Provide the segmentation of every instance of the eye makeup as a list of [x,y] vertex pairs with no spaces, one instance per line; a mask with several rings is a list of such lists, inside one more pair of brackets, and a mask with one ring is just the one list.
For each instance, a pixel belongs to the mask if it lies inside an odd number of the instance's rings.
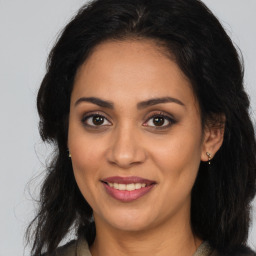
[[85,128],[96,129],[100,129],[107,126],[111,126],[112,124],[105,115],[100,112],[91,112],[84,114],[81,120],[82,123]]
[[143,123],[143,126],[152,128],[153,129],[159,129],[164,130],[162,129],[167,129],[177,122],[173,117],[173,116],[164,112],[160,111],[155,111],[148,116],[150,117],[147,117],[147,121]]
[[[176,123],[177,122],[174,118],[173,116],[168,113],[161,111],[153,111],[146,117],[146,121],[142,123],[142,126],[154,130],[166,130]],[[112,126],[113,124],[105,114],[97,111],[98,112],[93,112],[85,113],[82,117],[81,121],[83,125],[85,128],[98,130],[101,129],[105,129],[109,126]]]

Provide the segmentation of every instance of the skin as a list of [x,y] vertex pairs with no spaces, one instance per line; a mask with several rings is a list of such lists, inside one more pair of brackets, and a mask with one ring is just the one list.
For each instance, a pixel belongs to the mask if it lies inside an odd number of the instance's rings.
[[[190,83],[176,64],[153,41],[145,40],[127,40],[125,41],[108,41],[98,45],[90,56],[77,72],[71,97],[69,122],[68,145],[72,158],[74,173],[79,189],[93,210],[97,233],[95,241],[90,249],[93,256],[124,255],[192,255],[200,244],[201,240],[193,235],[190,224],[190,213],[191,191],[197,175],[200,161],[209,161],[206,152],[210,152],[213,156],[222,144],[223,132],[216,128],[207,127],[202,131],[199,107]],[[121,202],[107,194],[101,180],[111,176],[119,176],[123,177],[136,176],[155,181],[156,184],[151,191],[135,201],[129,202]],[[171,97],[181,102],[168,102],[138,108],[138,104],[149,99]],[[112,109],[90,102],[79,100],[83,97],[94,97],[112,103]],[[155,125],[153,115],[171,117],[174,121],[163,119],[164,123],[160,127]],[[93,124],[92,114],[103,116],[103,122],[100,126]]]

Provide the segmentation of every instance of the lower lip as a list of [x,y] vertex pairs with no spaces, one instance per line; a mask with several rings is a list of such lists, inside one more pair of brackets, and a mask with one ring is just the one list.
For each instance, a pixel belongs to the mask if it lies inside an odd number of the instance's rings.
[[102,183],[104,186],[108,194],[114,198],[115,199],[124,202],[130,202],[136,200],[141,197],[148,193],[154,186],[155,184],[150,185],[142,188],[131,191],[123,190],[119,190],[112,187],[111,187],[105,183]]

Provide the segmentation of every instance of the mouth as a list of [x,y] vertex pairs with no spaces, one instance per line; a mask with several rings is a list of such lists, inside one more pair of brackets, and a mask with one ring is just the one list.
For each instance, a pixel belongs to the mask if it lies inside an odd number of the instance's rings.
[[104,183],[112,188],[114,188],[118,190],[125,191],[133,191],[137,189],[140,189],[147,186],[146,185],[145,183],[137,183],[133,184],[135,183],[126,184],[114,183],[110,183],[104,182]]
[[105,188],[107,193],[111,196],[117,200],[124,202],[128,202],[133,201],[143,196],[149,192],[156,184],[156,182],[151,180],[145,179],[138,177],[134,176],[128,177],[124,177],[114,176],[116,177],[111,177],[101,180],[101,181]]

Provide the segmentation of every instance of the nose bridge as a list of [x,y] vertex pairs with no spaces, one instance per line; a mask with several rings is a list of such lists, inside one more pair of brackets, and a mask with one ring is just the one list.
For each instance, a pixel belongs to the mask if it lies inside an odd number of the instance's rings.
[[137,163],[142,163],[145,159],[146,155],[144,150],[139,140],[139,137],[137,129],[127,122],[122,124],[118,125],[112,135],[111,142],[112,140],[111,146],[108,153],[108,159],[110,162],[115,164],[122,168],[128,168],[133,165]]

